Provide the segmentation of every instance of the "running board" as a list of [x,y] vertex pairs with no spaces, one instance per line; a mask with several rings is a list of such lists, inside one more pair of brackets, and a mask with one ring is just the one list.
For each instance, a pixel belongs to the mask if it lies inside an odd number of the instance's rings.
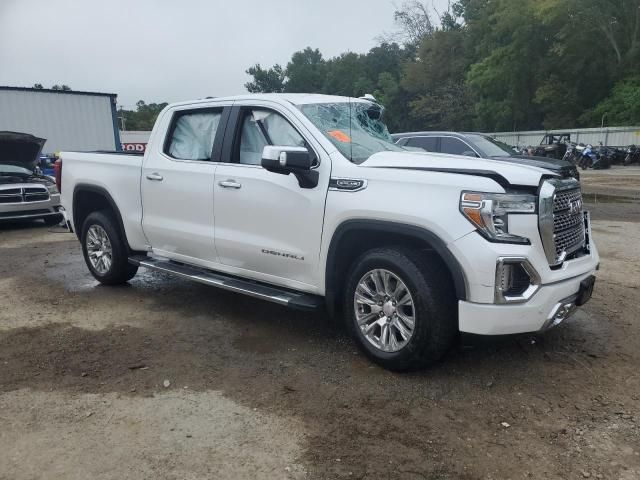
[[325,304],[323,298],[315,295],[296,292],[242,279],[224,274],[207,270],[168,260],[140,255],[128,257],[129,263],[142,267],[171,274],[197,282],[235,292],[244,294],[292,308],[302,310],[317,310]]

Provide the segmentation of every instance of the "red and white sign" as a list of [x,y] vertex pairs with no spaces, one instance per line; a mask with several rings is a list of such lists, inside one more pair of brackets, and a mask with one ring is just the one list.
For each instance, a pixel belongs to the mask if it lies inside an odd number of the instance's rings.
[[122,151],[127,152],[131,152],[144,153],[146,149],[147,143],[121,143],[122,149]]

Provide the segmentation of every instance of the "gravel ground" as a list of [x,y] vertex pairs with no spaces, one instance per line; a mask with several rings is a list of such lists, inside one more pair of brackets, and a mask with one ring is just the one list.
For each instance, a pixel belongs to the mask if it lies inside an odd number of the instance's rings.
[[584,187],[594,219],[594,235],[603,258],[593,299],[572,318],[547,334],[494,338],[465,337],[443,362],[420,373],[394,374],[380,369],[363,358],[340,330],[330,325],[323,314],[302,314],[252,299],[142,270],[127,287],[99,287],[85,267],[74,235],[34,224],[0,225],[0,480],[148,478],[161,479],[349,478],[366,479],[568,479],[581,478],[640,479],[640,327],[638,320],[640,277],[640,202],[636,202],[640,175],[629,181],[633,169],[584,174]]

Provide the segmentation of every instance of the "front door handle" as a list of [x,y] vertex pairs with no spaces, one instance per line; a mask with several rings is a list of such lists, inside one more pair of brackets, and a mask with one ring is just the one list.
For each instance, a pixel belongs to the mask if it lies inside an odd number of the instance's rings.
[[217,184],[223,188],[241,189],[241,184],[236,182],[236,181],[230,179],[226,181],[221,181]]
[[145,175],[147,179],[153,181],[162,181],[163,179],[162,175],[156,172],[153,173]]

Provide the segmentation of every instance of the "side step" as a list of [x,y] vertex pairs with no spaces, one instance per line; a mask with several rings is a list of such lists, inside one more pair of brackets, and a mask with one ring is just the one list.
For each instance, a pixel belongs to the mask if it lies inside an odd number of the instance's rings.
[[322,297],[293,291],[242,279],[221,273],[211,271],[168,260],[140,255],[128,257],[129,263],[142,267],[172,274],[197,282],[231,291],[245,294],[257,298],[269,301],[292,308],[302,310],[316,310],[324,306],[324,301]]

